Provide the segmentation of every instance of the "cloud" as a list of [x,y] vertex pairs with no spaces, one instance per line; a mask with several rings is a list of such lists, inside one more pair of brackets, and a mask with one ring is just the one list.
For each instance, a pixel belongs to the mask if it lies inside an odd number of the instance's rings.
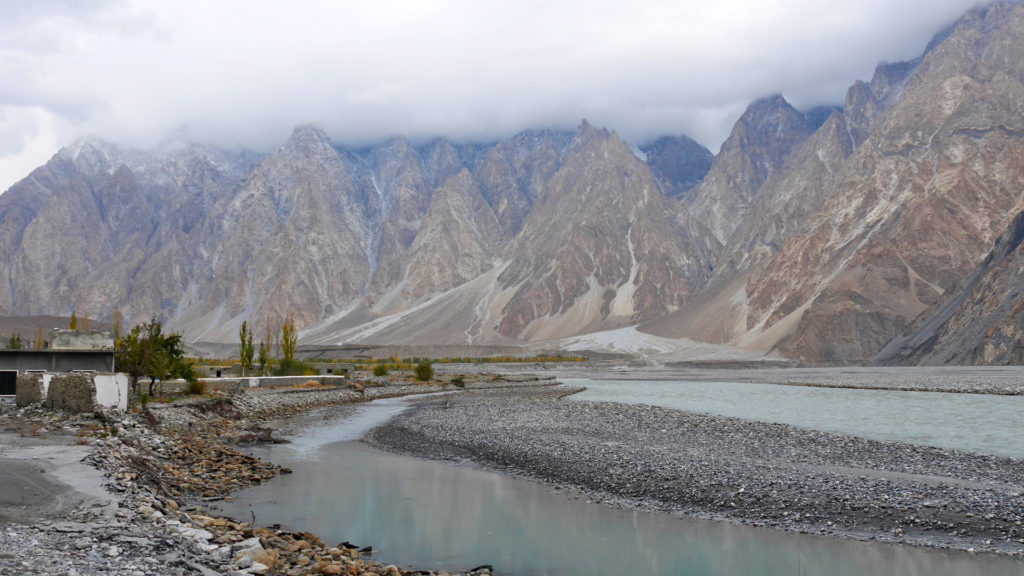
[[38,157],[24,155],[51,141],[66,143],[88,132],[130,146],[149,146],[184,127],[196,139],[224,146],[266,149],[283,141],[296,123],[317,122],[340,144],[362,145],[400,134],[416,139],[443,136],[466,141],[505,137],[527,128],[572,128],[582,117],[609,127],[636,143],[664,134],[687,133],[715,150],[748,103],[757,97],[781,91],[799,106],[841,103],[846,89],[856,78],[867,79],[878,61],[915,58],[933,35],[973,5],[976,0],[863,0],[841,3],[806,0],[648,1],[640,5],[607,0],[584,2],[480,2],[469,0],[383,0],[375,2],[171,2],[115,0],[89,3],[53,0],[46,2],[4,2],[0,32],[0,179]]

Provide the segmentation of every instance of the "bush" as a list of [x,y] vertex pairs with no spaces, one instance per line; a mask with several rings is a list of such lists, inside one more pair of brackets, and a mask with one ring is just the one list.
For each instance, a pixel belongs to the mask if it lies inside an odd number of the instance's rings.
[[311,376],[318,375],[318,371],[310,365],[300,360],[291,360],[281,359],[278,363],[277,367],[273,370],[273,374],[277,376]]
[[197,380],[193,380],[188,382],[186,390],[188,394],[196,395],[205,393],[206,389],[206,385],[204,381]]
[[374,376],[382,377],[388,375],[388,369],[386,365],[382,363],[378,363],[373,369]]
[[434,375],[434,371],[430,362],[425,360],[423,360],[417,364],[414,370],[415,378],[420,381],[430,381]]
[[465,381],[462,375],[451,378],[451,384],[457,387],[461,388],[465,388]]

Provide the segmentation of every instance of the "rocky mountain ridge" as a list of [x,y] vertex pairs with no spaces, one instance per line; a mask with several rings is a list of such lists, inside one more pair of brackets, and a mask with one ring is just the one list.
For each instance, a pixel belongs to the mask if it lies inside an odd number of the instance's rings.
[[[1021,355],[1014,300],[1006,315],[966,304],[1020,296],[1012,269],[1016,248],[997,258],[1024,204],[1024,6],[999,2],[972,10],[934,40],[919,60],[879,65],[872,80],[851,85],[843,106],[799,112],[779,94],[751,103],[716,156],[682,135],[632,147],[611,131],[582,122],[575,132],[529,131],[492,144],[459,144],[440,139],[417,145],[400,138],[357,151],[334,145],[324,131],[312,125],[297,127],[288,141],[265,155],[228,153],[179,141],[149,152],[125,151],[92,138],[70,145],[0,197],[0,258],[8,289],[0,291],[0,314],[69,314],[73,309],[103,319],[117,309],[135,323],[155,314],[194,341],[233,342],[241,321],[265,328],[294,313],[304,340],[313,343],[366,342],[472,344],[534,342],[633,326],[652,334],[777,353],[809,363],[918,362],[1009,362]],[[950,344],[982,352],[970,355],[943,352]]]

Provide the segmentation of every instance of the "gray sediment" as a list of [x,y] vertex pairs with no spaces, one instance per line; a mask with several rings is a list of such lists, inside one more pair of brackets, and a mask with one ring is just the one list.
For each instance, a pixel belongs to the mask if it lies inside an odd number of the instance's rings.
[[658,407],[585,402],[563,398],[575,390],[564,387],[481,391],[419,401],[401,417],[373,430],[365,441],[382,449],[429,458],[473,462],[482,466],[572,488],[617,506],[676,513],[807,533],[1024,556],[1024,461],[815,431],[788,426],[682,412]]

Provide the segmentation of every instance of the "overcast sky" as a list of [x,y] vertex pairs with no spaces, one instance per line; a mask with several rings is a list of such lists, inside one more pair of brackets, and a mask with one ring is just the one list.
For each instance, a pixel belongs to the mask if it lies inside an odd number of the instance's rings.
[[933,35],[978,2],[974,0],[693,0],[630,2],[606,0],[580,2],[455,0],[267,1],[0,0],[0,190],[5,190],[72,140],[89,133],[129,147],[151,146],[176,134],[222,146],[266,150],[284,141],[295,124],[313,122],[323,126],[337,144],[363,145],[401,134],[416,140],[440,135],[464,142],[506,137],[527,128],[572,128],[584,117],[638,144],[662,134],[689,134],[716,152],[743,109],[754,98],[780,92],[798,107],[842,103],[847,88],[855,79],[869,79],[877,62],[916,58]]

